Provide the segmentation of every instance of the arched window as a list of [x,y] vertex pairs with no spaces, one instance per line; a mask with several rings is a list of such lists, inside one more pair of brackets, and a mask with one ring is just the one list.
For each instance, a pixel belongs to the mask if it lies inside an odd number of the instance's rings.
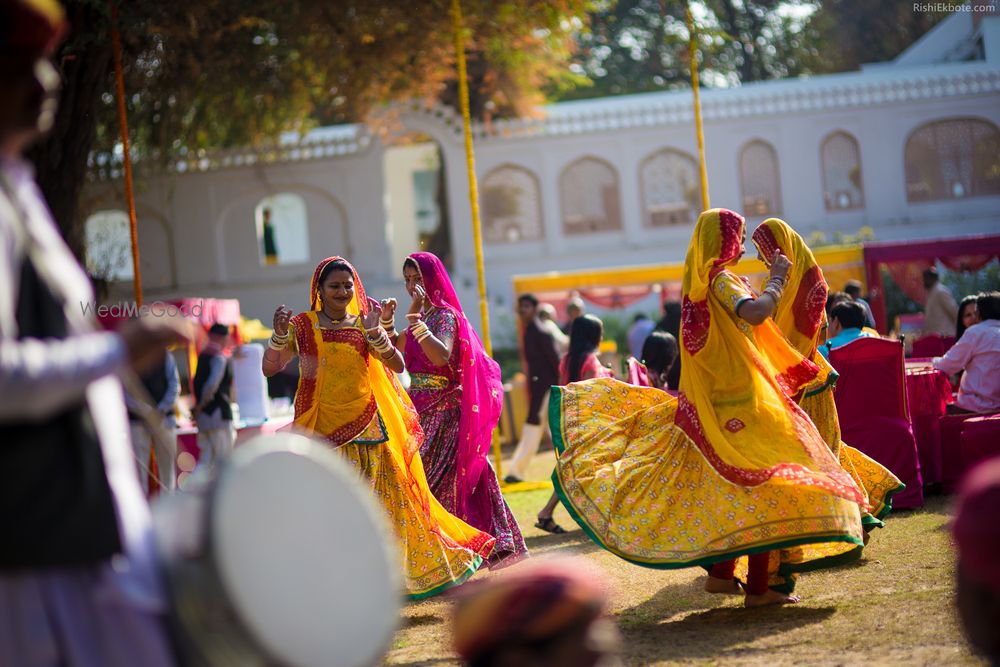
[[270,265],[297,264],[307,263],[309,259],[309,242],[307,208],[302,197],[292,193],[280,193],[263,198],[255,208],[255,221],[259,255],[261,264]]
[[908,138],[905,149],[905,169],[907,185],[907,201],[912,202],[943,200],[1000,194],[1000,131],[992,122],[971,118],[957,118],[930,122],[919,127]]
[[690,155],[671,149],[663,149],[647,157],[640,165],[640,177],[645,226],[654,227],[693,223],[699,214],[701,197],[697,164]]
[[778,163],[776,152],[770,144],[760,140],[755,140],[745,146],[740,155],[740,173],[743,201],[743,213],[748,217],[755,217],[780,214],[782,207]]
[[89,275],[99,279],[110,281],[119,281],[132,280],[134,275],[131,246],[131,238],[129,218],[127,212],[120,210],[102,210],[90,215],[85,222],[84,229],[86,266]]
[[618,230],[622,228],[620,212],[618,174],[610,164],[600,159],[588,157],[579,159],[565,168],[560,176],[560,195],[564,234],[575,235],[597,232]]
[[502,165],[490,171],[482,181],[481,199],[484,227],[484,242],[495,244],[537,240],[544,238],[539,185],[537,179],[533,173],[524,168],[512,165]]
[[864,200],[861,171],[860,153],[857,140],[846,132],[838,131],[826,138],[820,146],[825,208],[829,211],[856,209],[864,208]]

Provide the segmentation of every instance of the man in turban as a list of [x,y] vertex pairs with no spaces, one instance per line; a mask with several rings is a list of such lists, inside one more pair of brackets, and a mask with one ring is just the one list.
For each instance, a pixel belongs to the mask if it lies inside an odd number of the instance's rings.
[[953,528],[954,537],[958,552],[957,583],[957,603],[960,616],[971,644],[994,665],[1000,665],[1000,524],[996,521],[1000,513],[1000,457],[995,457],[982,463],[970,472],[963,483]]
[[64,12],[55,0],[0,0],[0,216],[0,469],[6,473],[0,487],[0,664],[30,667],[56,665],[147,666],[165,667],[175,664],[162,620],[165,605],[155,568],[149,512],[135,473],[121,387],[114,373],[145,370],[162,362],[165,347],[188,339],[182,324],[163,318],[141,318],[128,323],[117,333],[99,332],[82,313],[93,297],[87,277],[64,243],[34,181],[32,168],[20,154],[54,123],[59,77],[49,60],[65,30]]
[[596,583],[598,576],[576,559],[550,559],[535,561],[475,585],[471,584],[454,609],[453,635],[456,651],[471,667],[609,667],[620,664],[621,638],[613,622],[605,616],[606,595],[602,587]]

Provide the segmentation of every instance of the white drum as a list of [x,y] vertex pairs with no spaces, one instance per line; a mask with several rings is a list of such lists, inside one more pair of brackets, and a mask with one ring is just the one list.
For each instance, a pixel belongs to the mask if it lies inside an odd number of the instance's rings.
[[191,485],[186,492],[163,497],[154,508],[154,525],[172,599],[182,664],[255,666],[265,665],[361,667],[379,662],[395,630],[402,600],[399,559],[392,535],[381,510],[350,466],[325,447],[297,434],[262,435],[238,447],[222,466],[216,479]]

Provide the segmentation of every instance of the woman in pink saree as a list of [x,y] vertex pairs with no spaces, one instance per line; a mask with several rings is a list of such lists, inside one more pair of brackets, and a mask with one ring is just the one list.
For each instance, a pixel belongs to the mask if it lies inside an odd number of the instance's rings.
[[[410,255],[404,263],[403,271],[407,290],[414,299],[408,314],[409,326],[396,340],[397,347],[404,355],[411,380],[409,394],[418,413],[425,438],[420,453],[432,492],[445,508],[468,523],[494,536],[497,541],[488,563],[491,568],[504,567],[526,557],[527,551],[523,537],[510,509],[502,496],[496,474],[488,460],[494,430],[499,420],[503,401],[503,390],[499,365],[488,356],[476,332],[467,320],[446,269],[438,258],[430,253],[418,252]],[[383,327],[394,327],[384,315]]]

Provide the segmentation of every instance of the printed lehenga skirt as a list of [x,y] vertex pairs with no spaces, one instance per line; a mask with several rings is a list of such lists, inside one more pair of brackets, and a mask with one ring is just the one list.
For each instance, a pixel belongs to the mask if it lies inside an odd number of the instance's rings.
[[600,546],[634,564],[658,569],[700,566],[772,550],[771,587],[791,591],[796,571],[808,570],[811,563],[833,564],[837,557],[846,557],[862,543],[859,504],[818,488],[797,483],[794,479],[771,479],[751,487],[726,480],[688,436],[673,424],[678,401],[659,390],[602,379],[553,388],[550,400],[550,422],[558,457],[553,477],[556,492],[576,522]]

